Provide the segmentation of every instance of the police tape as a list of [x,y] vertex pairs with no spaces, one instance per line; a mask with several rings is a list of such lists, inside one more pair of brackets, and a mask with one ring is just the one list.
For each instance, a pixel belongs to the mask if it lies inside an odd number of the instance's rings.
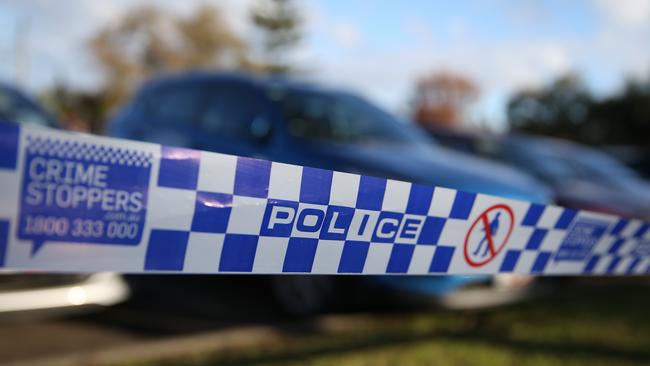
[[650,224],[642,221],[451,189],[175,147],[45,129],[33,129],[0,122],[0,267],[7,269],[77,272],[111,271],[128,273],[149,272],[282,274],[287,273],[324,274],[482,274],[515,273],[547,275],[570,274],[646,274],[650,268]]

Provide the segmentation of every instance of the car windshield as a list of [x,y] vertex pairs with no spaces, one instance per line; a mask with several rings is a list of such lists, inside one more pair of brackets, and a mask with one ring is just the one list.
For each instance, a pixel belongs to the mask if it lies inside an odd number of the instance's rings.
[[36,105],[28,99],[13,91],[4,87],[0,87],[0,119],[20,124],[27,124],[31,125],[55,127],[54,121],[48,116]]
[[288,91],[278,98],[290,132],[293,136],[308,139],[361,143],[423,144],[428,143],[426,137],[413,127],[398,121],[395,117],[360,98],[352,95],[340,94],[335,95],[322,93],[298,91]]
[[621,186],[630,180],[638,177],[635,173],[614,159],[603,153],[583,148],[576,147],[566,148],[557,148],[553,145],[546,145],[548,146],[532,148],[535,155],[535,164],[544,172],[552,176],[557,180],[568,179],[577,179],[603,183],[617,186]]

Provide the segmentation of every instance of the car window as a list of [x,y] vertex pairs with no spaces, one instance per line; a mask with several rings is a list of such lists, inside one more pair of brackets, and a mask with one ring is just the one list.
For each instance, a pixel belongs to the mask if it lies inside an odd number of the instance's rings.
[[530,168],[539,170],[543,174],[552,178],[557,181],[569,179],[577,179],[596,182],[613,186],[618,186],[625,183],[628,179],[636,177],[636,174],[612,158],[602,153],[588,149],[579,147],[564,147],[552,145],[531,145],[528,152],[534,154],[529,162]]
[[203,109],[199,118],[199,125],[202,131],[212,134],[216,134],[243,139],[252,139],[251,125],[255,119],[266,119],[270,118],[266,114],[266,102],[260,93],[250,86],[240,84],[228,83],[223,83],[215,85],[211,85],[206,95],[205,104]]
[[177,126],[181,128],[196,124],[197,118],[203,105],[204,93],[203,88],[195,83],[171,83],[157,88],[148,94],[146,100],[146,104],[147,114],[152,117],[152,121],[160,125],[160,123],[171,126]]
[[576,157],[577,162],[583,165],[587,169],[591,171],[596,171],[600,174],[606,175],[610,177],[633,178],[637,178],[638,176],[635,172],[614,158],[604,153],[596,151],[588,151],[588,150]]
[[638,178],[637,174],[614,159],[603,153],[595,151],[591,151],[586,149],[576,149],[576,153],[571,156],[571,162],[577,174],[588,180],[599,181],[613,186],[624,187],[630,181]]
[[284,94],[279,101],[282,106],[282,110],[288,125],[289,132],[296,137],[308,139],[317,139],[368,143],[369,142],[392,143],[426,143],[426,139],[410,126],[399,122],[394,117],[360,98],[350,95],[332,95],[319,93],[290,91]]
[[0,88],[0,119],[20,124],[48,127],[55,127],[56,123],[35,104],[26,98],[10,90],[4,88]]
[[530,166],[534,169],[536,169],[544,175],[552,177],[556,180],[560,180],[572,178],[577,178],[580,176],[572,165],[571,162],[563,157],[552,154],[540,154],[533,162]]

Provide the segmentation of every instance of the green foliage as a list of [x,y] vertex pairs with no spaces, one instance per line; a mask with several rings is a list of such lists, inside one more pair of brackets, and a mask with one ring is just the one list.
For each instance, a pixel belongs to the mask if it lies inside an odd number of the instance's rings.
[[251,19],[260,32],[262,38],[261,71],[273,74],[286,74],[292,72],[293,68],[287,57],[288,51],[299,43],[301,39],[300,25],[302,24],[302,20],[297,9],[290,0],[259,0],[251,10]]
[[107,104],[112,106],[121,103],[140,81],[159,73],[188,69],[239,69],[248,67],[247,44],[228,27],[221,13],[217,8],[203,6],[187,18],[163,12],[157,8],[149,7],[138,8],[129,13],[113,26],[106,27],[92,38],[90,45],[94,55],[106,75],[106,86]]
[[[115,108],[125,103],[140,82],[159,74],[183,70],[240,70],[281,74],[292,72],[293,68],[286,55],[301,39],[300,27],[301,19],[297,10],[289,0],[263,0],[251,10],[251,20],[261,32],[261,39],[244,39],[230,28],[225,16],[218,7],[202,6],[189,16],[184,17],[150,6],[135,8],[116,22],[99,30],[90,40],[88,46],[104,75],[105,82],[101,89],[95,93],[78,92],[59,85],[43,94],[65,125],[75,125],[75,128],[99,132],[103,131],[105,121]],[[252,61],[251,51],[256,45],[263,51],[260,62]],[[75,120],[71,124],[66,120]]]
[[85,132],[100,133],[104,133],[103,118],[109,111],[105,109],[103,94],[95,92],[79,91],[70,89],[63,84],[57,83],[54,87],[48,90],[41,95],[41,99],[45,106],[54,113],[63,128],[71,130],[77,130]]
[[608,144],[620,144],[646,146],[650,135],[650,79],[645,81],[630,81],[621,93],[601,99],[593,96],[574,74],[558,79],[547,87],[537,90],[522,91],[513,96],[507,105],[507,113],[510,126],[512,130],[560,137],[597,145]]

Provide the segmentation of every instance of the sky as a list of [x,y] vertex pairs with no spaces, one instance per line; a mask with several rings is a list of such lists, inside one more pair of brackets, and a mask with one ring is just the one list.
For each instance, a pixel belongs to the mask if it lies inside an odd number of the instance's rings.
[[[403,113],[413,92],[413,86],[418,77],[437,70],[448,70],[464,74],[476,81],[481,91],[481,98],[470,114],[472,122],[484,121],[497,130],[505,127],[505,109],[509,96],[518,89],[539,87],[568,72],[577,72],[596,94],[604,96],[620,89],[627,78],[650,76],[650,0],[547,0],[389,1],[351,0],[345,1],[307,0],[297,2],[304,18],[304,38],[292,55],[296,62],[307,64],[309,77],[326,84],[356,91],[394,112]],[[80,89],[91,90],[101,86],[103,75],[87,49],[88,39],[99,29],[114,23],[133,7],[152,4],[181,15],[190,13],[200,5],[209,3],[222,8],[232,29],[248,38],[253,30],[247,16],[248,7],[253,1],[224,0],[220,1],[196,0],[175,1],[135,0],[90,1],[78,0],[4,0],[0,7],[0,81],[19,81],[29,92],[36,93],[58,82]],[[26,27],[23,37],[21,57],[16,63],[16,29]]]

